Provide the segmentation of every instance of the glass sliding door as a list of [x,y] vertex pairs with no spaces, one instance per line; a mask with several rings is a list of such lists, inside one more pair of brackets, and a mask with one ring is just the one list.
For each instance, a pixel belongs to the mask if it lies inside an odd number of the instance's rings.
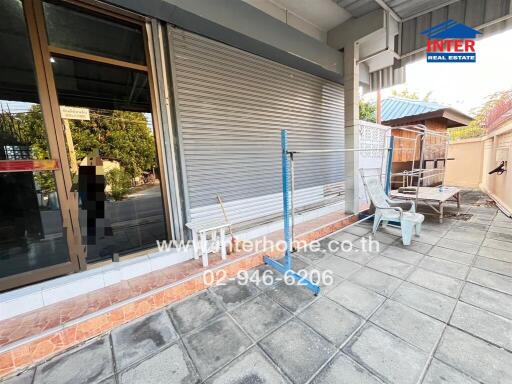
[[146,55],[144,24],[123,20],[101,13],[97,13],[59,1],[42,1],[41,11],[44,22],[53,78],[66,136],[66,142],[74,189],[78,195],[79,217],[81,233],[81,245],[86,247],[87,262],[92,262],[155,247],[157,240],[167,239],[166,225],[155,134],[152,120],[151,93]]
[[[61,205],[58,190],[56,177],[62,177],[61,164],[56,153],[50,150],[49,139],[53,139],[51,131],[45,122],[44,113],[40,104],[38,83],[34,63],[33,52],[28,32],[23,3],[19,0],[1,0],[0,5],[0,85],[0,291],[34,281],[70,272],[74,269],[68,245],[69,231],[62,217],[69,213]],[[66,218],[67,226],[71,222]]]

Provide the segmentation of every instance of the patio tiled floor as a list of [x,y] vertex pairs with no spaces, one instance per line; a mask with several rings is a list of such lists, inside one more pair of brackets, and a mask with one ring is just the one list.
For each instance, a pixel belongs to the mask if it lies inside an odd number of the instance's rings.
[[[380,252],[297,252],[300,267],[320,270],[331,269],[336,275],[333,285],[323,288],[319,297],[314,297],[304,287],[288,286],[281,282],[270,287],[251,283],[245,287],[233,281],[222,287],[214,287],[151,315],[115,329],[109,334],[61,354],[11,380],[7,383],[190,383],[227,384],[300,383],[325,384],[394,383],[398,384],[481,383],[512,383],[512,221],[491,208],[466,204],[462,209],[473,216],[467,221],[447,219],[442,225],[430,220],[426,222],[424,235],[416,239],[411,247],[402,247],[397,231],[391,228],[378,233],[382,242]],[[335,239],[357,241],[369,231],[368,224],[359,224],[331,237]]]

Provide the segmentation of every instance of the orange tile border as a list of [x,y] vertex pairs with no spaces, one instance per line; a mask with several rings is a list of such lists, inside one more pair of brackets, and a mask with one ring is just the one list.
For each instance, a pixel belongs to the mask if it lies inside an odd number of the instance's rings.
[[[0,379],[8,376],[49,358],[65,350],[98,336],[105,334],[114,328],[130,321],[149,314],[177,301],[207,288],[202,277],[196,275],[169,287],[158,288],[142,294],[143,298],[126,304],[119,303],[119,307],[109,310],[105,313],[80,321],[80,319],[73,321],[76,323],[37,339],[14,347],[0,354]],[[267,252],[263,251],[256,254],[228,260],[228,264],[213,263],[214,282],[218,282],[220,278],[232,278],[241,270],[247,270],[263,264],[263,255],[268,255],[274,258],[282,257],[278,250],[274,249]],[[296,241],[310,242],[316,239],[327,235],[357,221],[356,217],[348,216],[337,220],[297,236]]]

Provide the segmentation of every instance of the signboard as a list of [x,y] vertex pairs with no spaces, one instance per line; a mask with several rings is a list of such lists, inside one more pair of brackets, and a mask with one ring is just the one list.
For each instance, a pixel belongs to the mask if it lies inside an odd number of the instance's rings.
[[89,109],[87,108],[72,107],[66,106],[60,106],[61,117],[64,119],[77,120],[90,120],[90,116]]

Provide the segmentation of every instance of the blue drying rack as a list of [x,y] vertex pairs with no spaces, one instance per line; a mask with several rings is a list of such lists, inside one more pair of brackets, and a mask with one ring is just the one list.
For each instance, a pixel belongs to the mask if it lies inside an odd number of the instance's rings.
[[291,231],[290,220],[291,222],[290,211],[290,190],[289,186],[290,180],[290,173],[288,145],[288,135],[286,130],[281,130],[282,173],[283,204],[284,222],[284,237],[286,245],[284,260],[284,264],[282,264],[268,256],[264,256],[263,260],[265,264],[270,266],[284,275],[291,277],[301,285],[305,286],[316,295],[318,295],[320,291],[320,287],[304,277],[292,270],[291,250],[292,251]]

